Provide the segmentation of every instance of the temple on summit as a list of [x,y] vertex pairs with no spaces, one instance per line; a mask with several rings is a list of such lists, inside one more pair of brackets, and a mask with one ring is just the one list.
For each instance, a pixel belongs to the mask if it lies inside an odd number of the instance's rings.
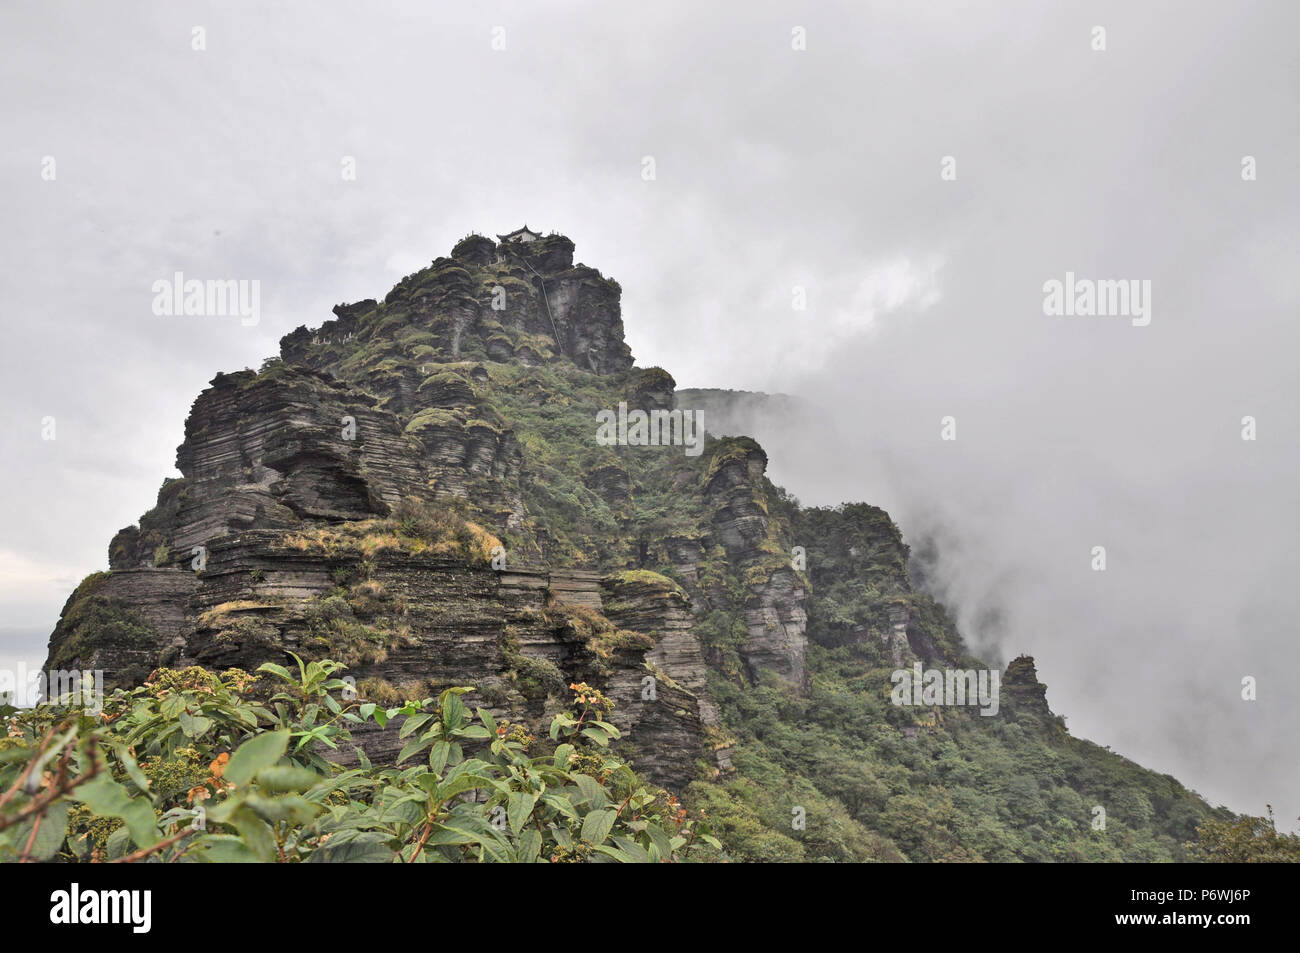
[[500,242],[505,243],[509,242],[518,243],[530,243],[536,241],[542,237],[540,233],[530,230],[526,224],[521,228],[504,235],[497,235]]

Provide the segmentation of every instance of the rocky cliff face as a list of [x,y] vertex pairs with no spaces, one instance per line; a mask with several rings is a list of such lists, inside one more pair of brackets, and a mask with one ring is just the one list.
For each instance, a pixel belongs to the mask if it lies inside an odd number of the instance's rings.
[[[640,770],[669,788],[730,767],[730,750],[710,684],[752,685],[771,678],[806,691],[809,611],[822,613],[837,640],[879,639],[898,663],[951,651],[915,624],[901,540],[885,515],[801,511],[766,479],[767,454],[750,438],[711,439],[698,457],[677,444],[603,446],[595,440],[597,413],[623,405],[648,412],[684,409],[671,376],[659,368],[636,368],[624,341],[617,283],[573,259],[574,243],[559,235],[520,245],[472,235],[384,296],[334,308],[335,319],[290,333],[261,370],[217,375],[192,407],[176,462],[182,477],[164,482],[156,506],[111,541],[109,573],[93,576],[71,596],[49,646],[52,667],[104,669],[111,683],[138,683],[157,665],[255,668],[265,660],[330,657],[345,663],[361,697],[387,703],[432,694],[449,685],[476,685],[472,702],[543,731],[573,681],[595,683],[619,703],[613,715]],[[825,591],[866,581],[896,600],[873,617],[844,621],[810,593],[819,576]],[[394,756],[395,734],[374,733],[361,738],[372,760]],[[811,576],[800,561],[798,546],[815,550]]]
[[[652,462],[635,447],[596,452],[594,413],[564,414],[558,434],[540,420],[571,399],[566,383],[579,384],[593,410],[623,400],[643,409],[672,407],[673,379],[661,370],[636,370],[623,338],[618,284],[573,261],[573,243],[561,235],[518,246],[471,235],[428,268],[403,280],[383,299],[336,306],[334,320],[289,334],[262,370],[218,375],[193,404],[176,462],[182,477],[164,482],[156,507],[112,539],[109,572],[91,577],[73,594],[50,641],[50,666],[103,669],[111,685],[141,682],[156,665],[252,668],[294,654],[345,661],[362,697],[388,702],[435,692],[450,684],[474,684],[479,705],[543,731],[573,681],[598,684],[619,703],[612,719],[624,727],[640,768],[650,779],[678,788],[705,766],[727,763],[705,737],[716,720],[688,595],[675,582],[644,567],[656,542],[648,532],[629,542],[634,494],[685,460]],[[394,732],[362,736],[371,758],[393,756]],[[599,526],[571,525],[586,496],[600,501]],[[581,454],[564,454],[566,440],[583,444]]]

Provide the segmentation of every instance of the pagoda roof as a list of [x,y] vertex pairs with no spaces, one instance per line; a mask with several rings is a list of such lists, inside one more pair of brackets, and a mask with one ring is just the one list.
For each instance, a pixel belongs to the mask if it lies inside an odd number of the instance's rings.
[[526,235],[532,236],[534,239],[542,237],[541,233],[533,231],[526,224],[522,227],[504,235],[497,234],[498,239],[503,242],[511,241]]

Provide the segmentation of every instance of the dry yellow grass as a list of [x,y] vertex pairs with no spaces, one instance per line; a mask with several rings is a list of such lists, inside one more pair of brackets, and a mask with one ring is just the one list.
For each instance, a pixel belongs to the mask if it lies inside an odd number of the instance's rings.
[[287,533],[280,542],[286,548],[302,552],[321,552],[327,555],[348,552],[370,557],[383,552],[394,552],[451,556],[462,555],[477,563],[489,563],[496,548],[502,545],[500,539],[476,523],[465,521],[431,527],[426,536],[404,534],[398,521],[390,519],[374,519]]
[[222,603],[206,611],[199,616],[199,625],[208,627],[220,624],[223,619],[231,614],[249,610],[271,609],[278,608],[275,603],[260,602],[248,600],[236,600]]

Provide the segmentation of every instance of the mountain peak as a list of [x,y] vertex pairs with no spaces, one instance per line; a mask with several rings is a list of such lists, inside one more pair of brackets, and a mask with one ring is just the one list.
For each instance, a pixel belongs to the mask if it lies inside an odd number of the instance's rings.
[[380,302],[370,299],[334,307],[335,318],[313,331],[302,325],[281,340],[281,359],[351,379],[377,369],[393,369],[395,363],[413,366],[472,360],[531,365],[566,360],[581,369],[602,375],[629,369],[634,361],[624,339],[620,305],[621,287],[592,267],[573,263],[574,243],[562,234],[541,235],[525,227],[493,240],[474,233],[457,242],[449,255],[400,280]]

